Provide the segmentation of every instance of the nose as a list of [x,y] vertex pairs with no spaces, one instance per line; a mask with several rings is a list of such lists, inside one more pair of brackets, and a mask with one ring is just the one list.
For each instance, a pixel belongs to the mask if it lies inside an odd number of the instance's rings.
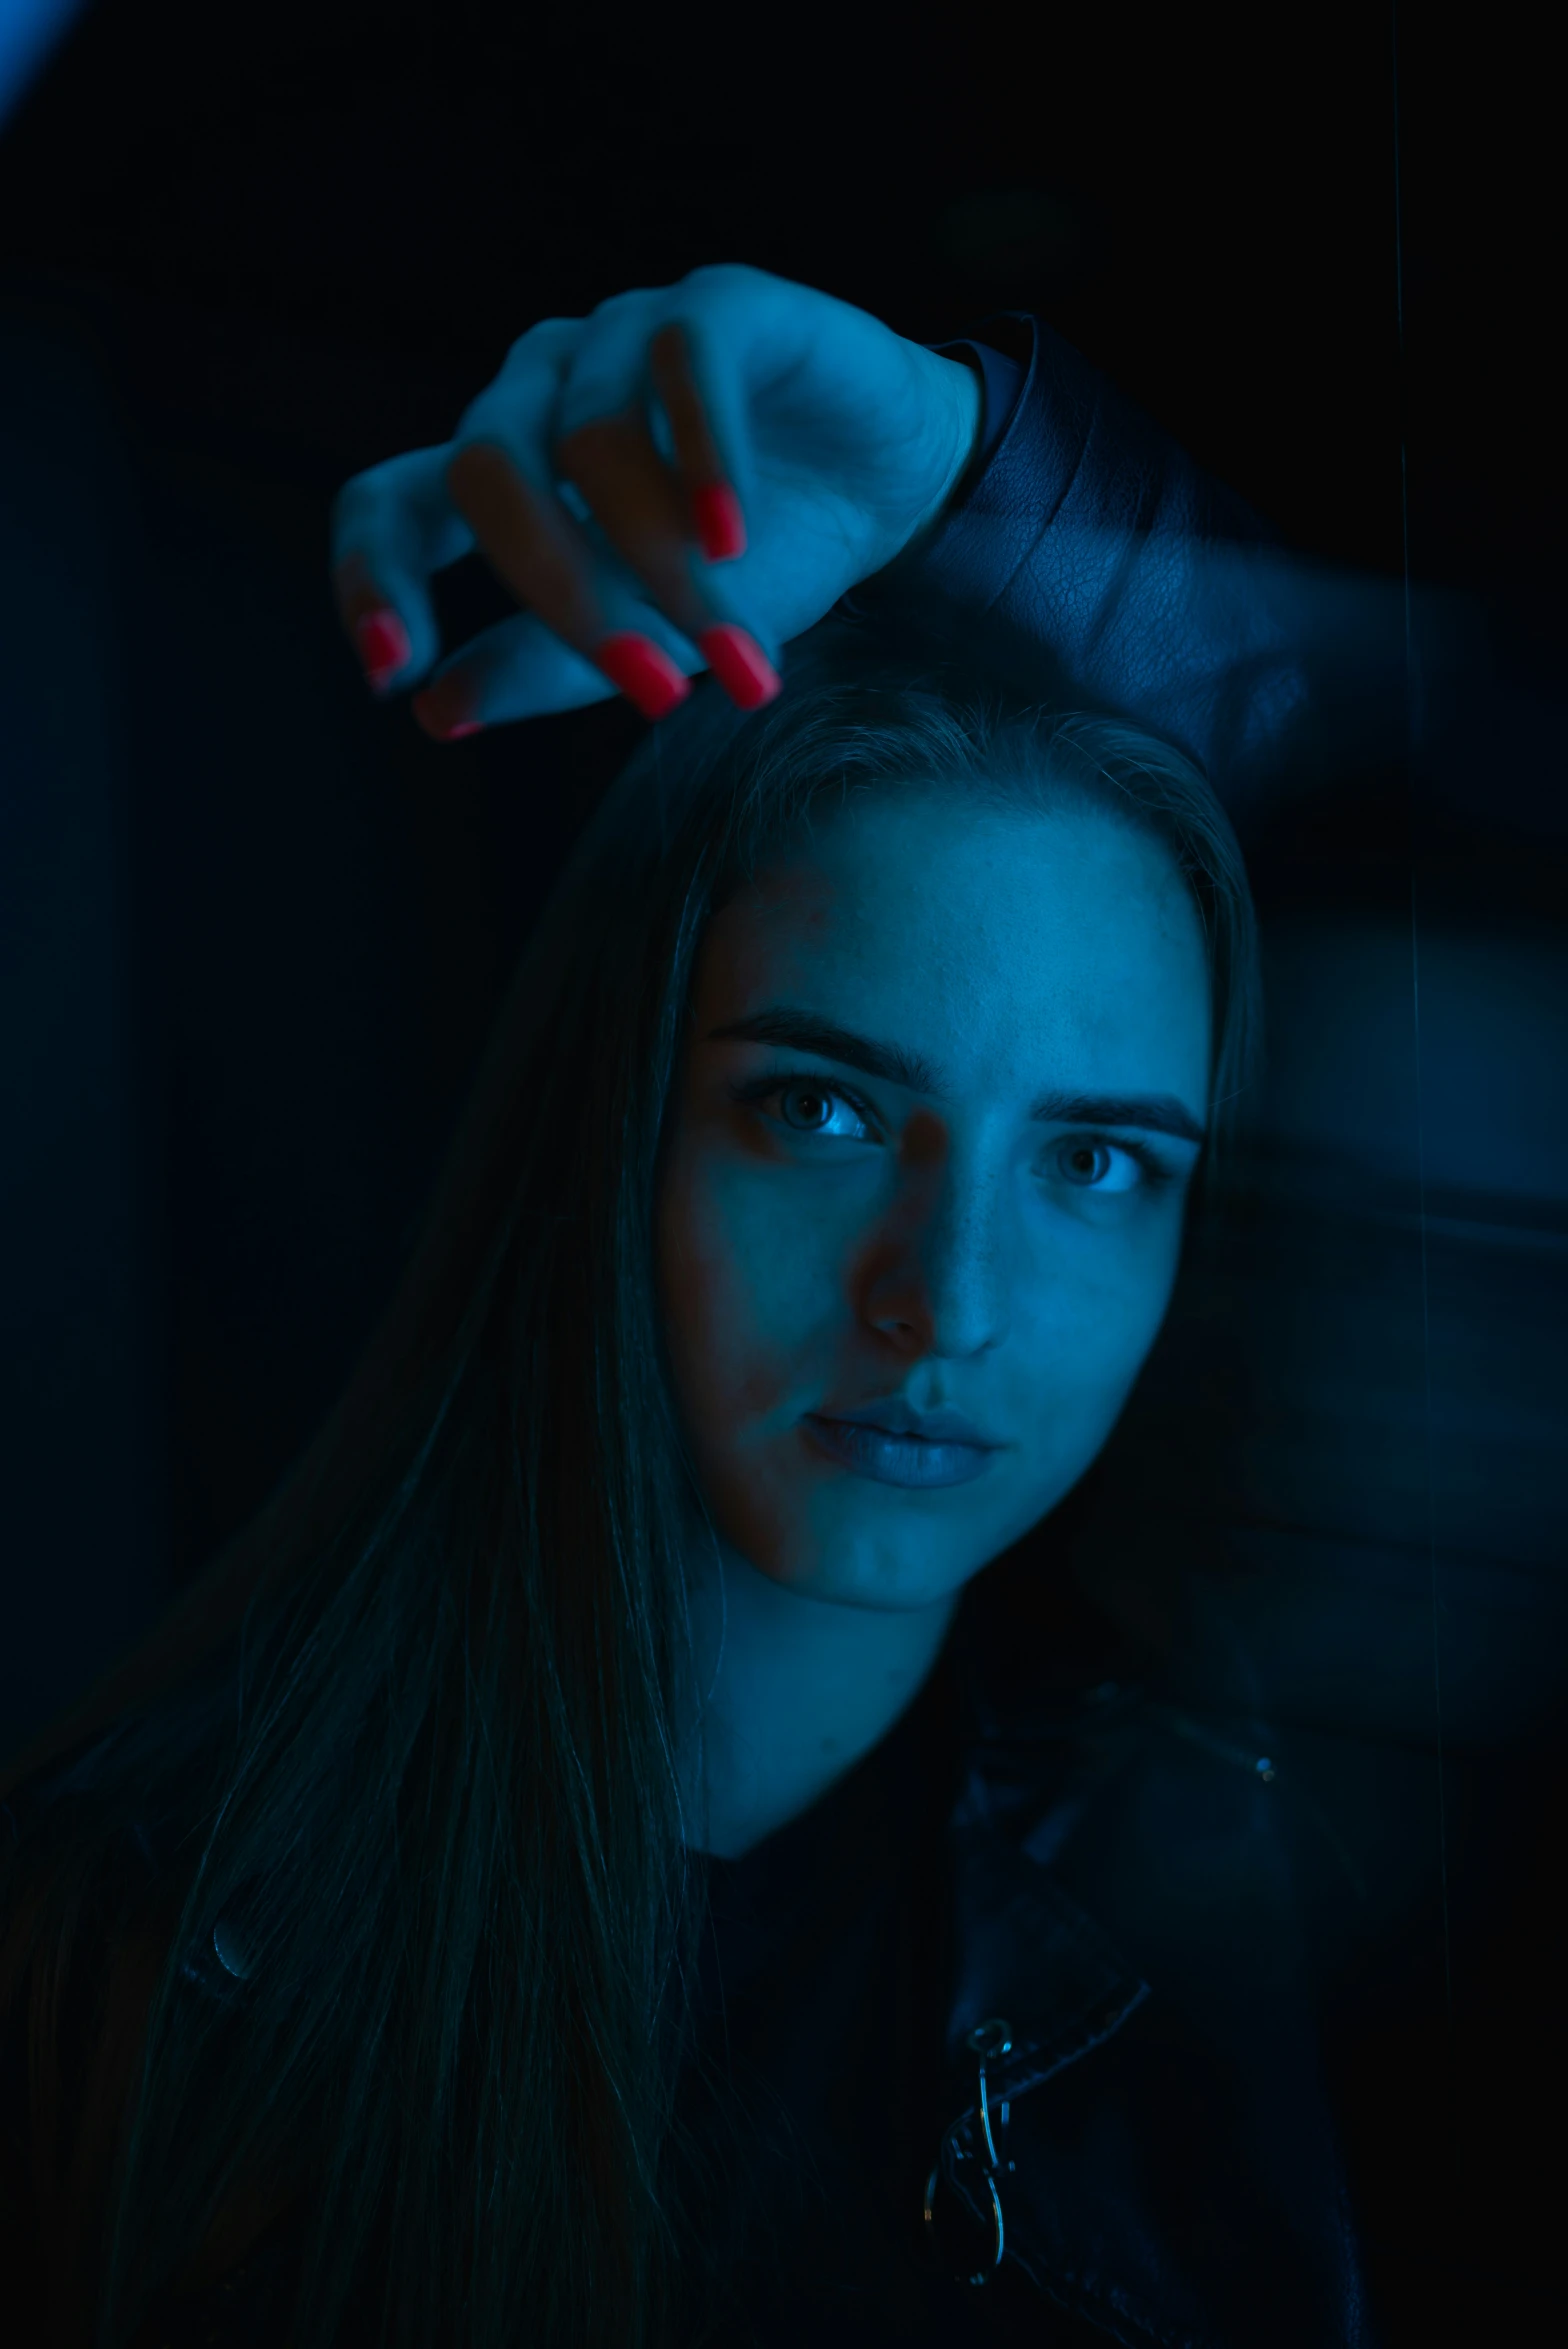
[[982,1164],[979,1152],[960,1154],[933,1118],[934,1134],[905,1133],[901,1193],[861,1263],[861,1317],[913,1361],[927,1354],[957,1358],[979,1353],[999,1343],[1006,1332],[1008,1305],[1006,1254],[1007,1193],[1002,1167]]

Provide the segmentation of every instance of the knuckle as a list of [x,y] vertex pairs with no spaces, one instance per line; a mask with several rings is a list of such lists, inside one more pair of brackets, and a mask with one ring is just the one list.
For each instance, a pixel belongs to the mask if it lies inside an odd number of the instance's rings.
[[462,468],[472,451],[479,447],[500,448],[517,461],[517,434],[503,402],[483,393],[464,414],[445,455],[441,468],[442,488],[450,494],[455,468]]
[[691,271],[683,282],[684,287],[704,296],[721,299],[735,297],[754,292],[766,275],[752,265],[738,262],[718,262],[700,265]]
[[533,322],[509,347],[505,363],[554,353],[564,344],[569,344],[581,333],[584,320],[552,316]]
[[373,512],[384,497],[383,475],[386,468],[378,466],[359,473],[340,486],[332,502],[331,517],[335,529],[361,521]]
[[359,472],[340,487],[333,505],[334,522],[350,521],[359,524],[383,514],[412,492],[416,482],[419,465],[427,452],[415,451],[400,454]]
[[617,322],[625,318],[628,313],[648,303],[651,297],[648,289],[626,289],[607,297],[596,306],[588,322],[590,326],[603,322]]

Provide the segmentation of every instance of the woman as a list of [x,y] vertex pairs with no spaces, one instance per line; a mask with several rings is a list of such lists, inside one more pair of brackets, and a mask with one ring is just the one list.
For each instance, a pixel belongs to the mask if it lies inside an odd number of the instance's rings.
[[[1299,704],[1290,634],[1248,573],[1250,528],[1033,321],[1022,352],[926,352],[809,288],[726,268],[530,331],[455,438],[351,483],[335,520],[343,615],[381,688],[421,682],[420,719],[441,736],[631,689],[657,724],[593,821],[526,956],[402,1287],[338,1410],[280,1492],[126,1668],[12,1769],[1,1969],[11,2272],[32,2278],[36,2339],[538,2342],[1094,2339],[1274,2344],[1360,2339],[1356,2274],[1255,1773],[1183,1749],[1136,1699],[1135,1660],[1050,1567],[1052,1517],[1098,1453],[1157,1334],[1178,1268],[1188,1199],[1244,1099],[1257,1021],[1251,911],[1235,839],[1189,751],[1239,786]],[[437,670],[427,576],[477,543],[526,608]],[[1128,1912],[1132,1954],[1069,1891],[1074,1852]],[[1248,1853],[1240,1909],[1217,1906],[1214,1842]],[[1003,679],[960,654],[966,614],[982,606]],[[1172,1950],[1168,1985],[1143,1979],[1138,1938]]]

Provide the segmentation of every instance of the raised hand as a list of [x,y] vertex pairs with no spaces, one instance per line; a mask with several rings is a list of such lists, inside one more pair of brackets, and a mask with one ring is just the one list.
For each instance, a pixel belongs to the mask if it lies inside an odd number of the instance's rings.
[[[825,615],[844,593],[889,563],[939,515],[965,469],[981,428],[981,386],[968,366],[930,352],[837,298],[741,264],[702,267],[671,287],[621,293],[581,320],[547,319],[526,331],[446,444],[408,452],[351,478],[332,511],[332,576],[341,617],[378,692],[422,686],[412,705],[423,728],[441,739],[626,693],[650,719],[663,715],[690,691],[689,677],[710,666],[741,707],[755,707],[776,693],[783,647]],[[442,660],[428,580],[477,547],[522,608]]]

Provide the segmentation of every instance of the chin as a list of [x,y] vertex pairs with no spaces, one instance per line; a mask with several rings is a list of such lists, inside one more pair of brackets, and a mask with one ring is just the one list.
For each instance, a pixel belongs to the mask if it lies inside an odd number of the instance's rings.
[[933,1553],[929,1537],[919,1548],[906,1539],[891,1542],[859,1529],[839,1539],[787,1545],[759,1568],[769,1579],[801,1596],[829,1603],[877,1611],[904,1612],[931,1606],[952,1595],[984,1565],[986,1559]]
[[982,1500],[973,1484],[919,1491],[897,1489],[812,1463],[803,1477],[798,1462],[754,1454],[740,1471],[733,1457],[713,1466],[708,1487],[720,1532],[730,1548],[776,1587],[823,1602],[878,1611],[913,1611],[950,1599],[1045,1515],[1071,1479],[1055,1483],[1045,1496],[991,1493]]

